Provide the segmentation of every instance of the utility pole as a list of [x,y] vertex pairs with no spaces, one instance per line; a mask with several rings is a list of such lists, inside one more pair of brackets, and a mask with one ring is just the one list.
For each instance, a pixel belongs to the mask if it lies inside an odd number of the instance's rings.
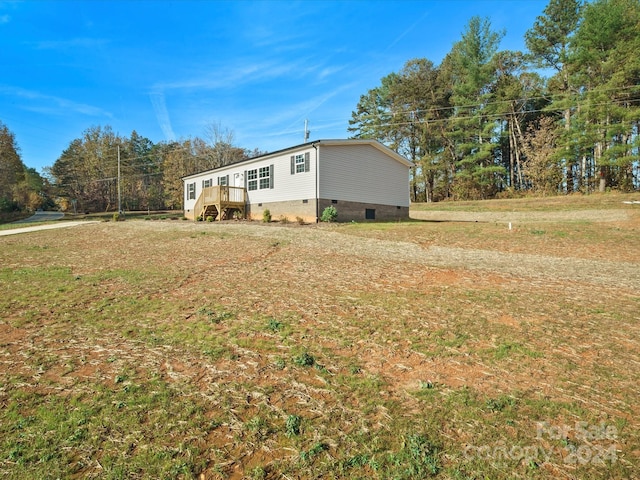
[[307,143],[309,138],[310,131],[308,129],[308,120],[305,119],[304,130],[304,143]]
[[121,189],[120,162],[120,148],[118,144],[117,149],[118,170],[117,174],[118,176],[117,180],[118,200],[118,214],[122,214],[121,201]]

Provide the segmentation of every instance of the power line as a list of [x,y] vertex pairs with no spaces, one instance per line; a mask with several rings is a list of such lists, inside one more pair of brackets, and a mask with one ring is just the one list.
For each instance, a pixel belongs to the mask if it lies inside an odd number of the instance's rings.
[[[570,93],[564,94],[557,94],[502,100],[497,100],[489,102],[482,102],[463,105],[454,105],[443,107],[436,107],[428,109],[410,108],[404,110],[390,111],[380,113],[362,114],[356,117],[366,120],[398,115],[412,115],[421,114],[424,116],[441,112],[453,111],[457,109],[471,110],[506,104],[518,103],[523,104],[536,100],[549,100],[550,104],[565,100],[570,100],[575,103],[568,108],[574,107],[576,108],[581,105],[600,106],[609,104],[636,103],[640,103],[640,98],[626,99],[611,99],[606,102],[595,104],[588,103],[588,99],[583,98],[581,99]],[[556,110],[547,108],[534,110],[525,110],[520,113],[561,112],[565,111],[568,107],[558,107]],[[637,89],[640,91],[640,85],[625,87],[613,89],[604,89],[600,92],[607,92],[611,93],[620,92],[624,90]],[[464,117],[451,115],[444,118],[430,118],[428,122],[435,122],[455,118],[461,119],[473,117]],[[511,113],[509,112],[502,112],[504,113],[486,114],[497,118]],[[387,125],[411,125],[411,121],[405,122],[395,122]]]

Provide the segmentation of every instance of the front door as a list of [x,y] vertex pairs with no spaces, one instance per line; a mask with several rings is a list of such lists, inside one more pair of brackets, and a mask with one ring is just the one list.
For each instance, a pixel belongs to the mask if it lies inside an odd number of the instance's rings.
[[244,183],[243,174],[241,173],[235,173],[234,176],[234,186],[244,188]]

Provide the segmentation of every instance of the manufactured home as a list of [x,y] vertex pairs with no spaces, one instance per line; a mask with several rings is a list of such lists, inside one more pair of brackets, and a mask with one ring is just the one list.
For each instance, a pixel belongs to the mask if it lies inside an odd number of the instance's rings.
[[317,222],[327,206],[335,206],[338,221],[391,220],[408,219],[410,202],[409,179],[410,161],[375,140],[350,139],[346,140],[321,140],[310,142],[184,177],[184,203],[185,217],[191,219],[204,219],[208,217],[218,220],[237,218],[262,219],[263,213],[267,208],[273,219],[303,220],[307,222]]

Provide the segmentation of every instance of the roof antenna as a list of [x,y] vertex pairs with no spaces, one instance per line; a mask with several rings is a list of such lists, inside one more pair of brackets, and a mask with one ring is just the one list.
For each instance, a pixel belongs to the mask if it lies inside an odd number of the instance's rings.
[[305,119],[304,132],[304,143],[307,143],[309,138],[310,131],[308,129],[308,121],[309,120]]

